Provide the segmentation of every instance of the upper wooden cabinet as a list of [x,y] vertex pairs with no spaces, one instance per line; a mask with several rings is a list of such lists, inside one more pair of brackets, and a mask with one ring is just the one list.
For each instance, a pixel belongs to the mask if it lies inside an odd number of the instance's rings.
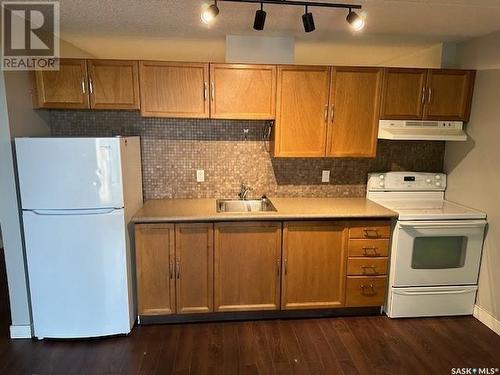
[[344,289],[346,273],[347,229],[341,222],[319,221],[321,222],[285,222],[283,232],[283,271],[282,294],[282,309],[328,308],[344,306]]
[[136,224],[135,229],[137,287],[138,309],[138,315],[165,315],[175,313],[174,242],[174,224]]
[[475,72],[466,70],[434,69],[421,69],[387,68],[385,70],[380,119],[403,120],[445,120],[468,121],[470,112]]
[[90,107],[96,109],[140,109],[139,87],[138,61],[116,60],[88,60],[89,89],[90,95]]
[[141,101],[141,112],[142,116],[169,117],[209,118],[209,65],[202,63],[180,63],[145,61],[140,61],[139,66]]
[[210,64],[211,95],[210,117],[224,119],[275,119],[276,78],[276,66],[272,65],[215,64]]
[[382,83],[382,69],[376,68],[357,68],[347,67],[333,69],[331,86],[330,113],[330,122],[328,130],[328,135],[326,156],[339,157],[375,157],[377,141],[380,99]]
[[417,119],[422,118],[423,114],[424,103],[426,84],[427,70],[423,69],[387,68],[384,74],[383,92],[380,115],[380,119]]
[[470,115],[470,111],[475,73],[474,71],[460,70],[429,70],[427,80],[427,104],[424,117],[431,120],[447,120],[468,121]]
[[34,106],[42,108],[75,109],[85,109],[89,108],[89,102],[87,72],[87,64],[86,60],[76,59],[60,59],[60,71],[35,71],[35,89]]
[[330,68],[325,66],[278,66],[276,119],[275,129],[273,136],[272,151],[275,157],[321,157],[325,155],[326,136],[327,130],[330,81]]
[[214,279],[215,311],[221,312],[228,311],[278,310],[280,305],[279,293],[280,285],[281,239],[281,222],[234,222],[232,223],[215,223],[215,274]]

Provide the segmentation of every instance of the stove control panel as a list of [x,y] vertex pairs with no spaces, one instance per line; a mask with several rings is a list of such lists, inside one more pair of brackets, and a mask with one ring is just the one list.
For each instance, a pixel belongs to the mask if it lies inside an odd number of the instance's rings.
[[370,191],[444,191],[446,187],[446,174],[440,173],[408,172],[384,172],[382,173],[372,173],[368,175],[368,184],[367,189]]

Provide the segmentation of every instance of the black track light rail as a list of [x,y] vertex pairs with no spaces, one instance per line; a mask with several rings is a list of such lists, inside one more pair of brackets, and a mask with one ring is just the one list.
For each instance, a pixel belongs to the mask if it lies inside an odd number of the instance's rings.
[[355,9],[362,9],[361,5],[354,4],[336,3],[331,3],[308,1],[282,0],[219,0],[216,2],[224,2],[247,3],[266,4],[281,5],[306,7],[321,7],[330,8]]

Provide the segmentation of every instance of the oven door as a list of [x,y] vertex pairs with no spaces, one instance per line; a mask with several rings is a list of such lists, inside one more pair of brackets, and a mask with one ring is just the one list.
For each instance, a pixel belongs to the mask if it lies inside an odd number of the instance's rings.
[[486,221],[482,220],[458,220],[454,221],[399,221],[396,229],[392,263],[395,287],[406,286],[472,285],[477,284]]

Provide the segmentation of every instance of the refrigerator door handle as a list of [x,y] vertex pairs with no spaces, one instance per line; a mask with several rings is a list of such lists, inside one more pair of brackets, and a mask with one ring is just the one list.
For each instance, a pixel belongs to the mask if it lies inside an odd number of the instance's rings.
[[92,215],[105,214],[109,214],[118,209],[116,208],[102,208],[98,209],[74,209],[76,210],[70,209],[44,209],[30,210],[25,212],[31,212],[37,215]]

